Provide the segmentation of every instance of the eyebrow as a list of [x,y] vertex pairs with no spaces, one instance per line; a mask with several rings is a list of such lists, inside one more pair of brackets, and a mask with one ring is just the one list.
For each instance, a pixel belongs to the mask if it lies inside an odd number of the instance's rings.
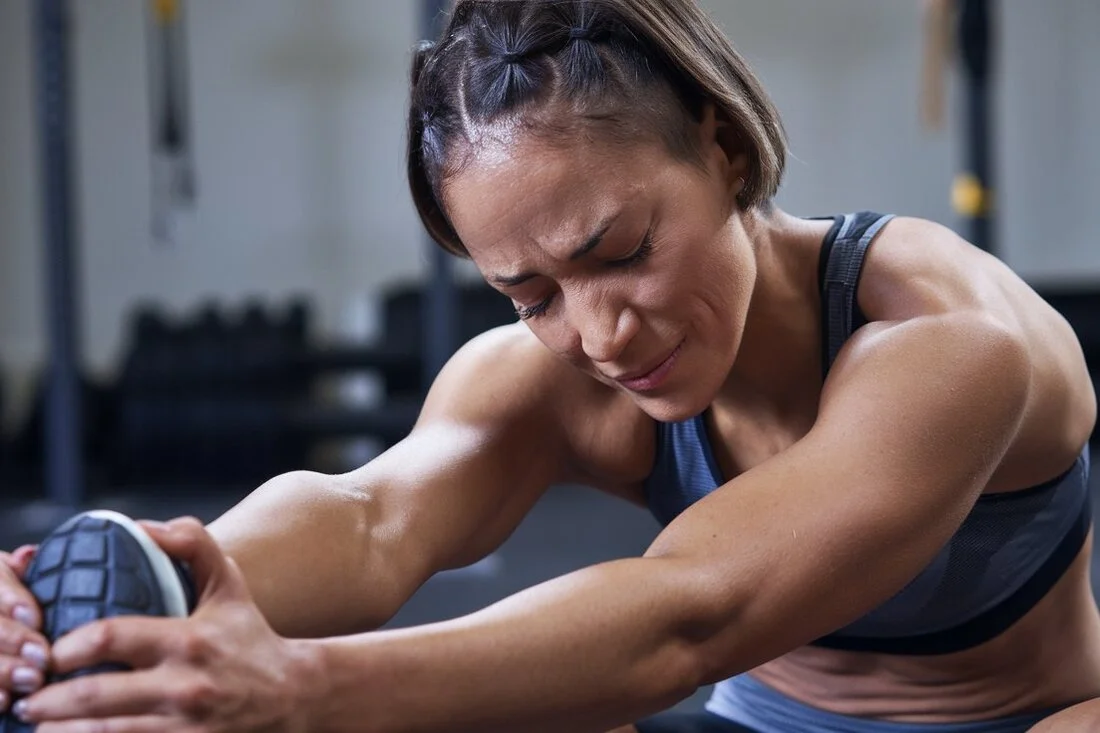
[[[604,237],[614,224],[622,212],[618,212],[604,219],[593,234],[591,235],[570,254],[569,260],[574,261],[584,256],[600,245]],[[503,287],[515,287],[537,276],[537,273],[529,272],[524,272],[514,275],[492,275],[487,279],[494,284]]]

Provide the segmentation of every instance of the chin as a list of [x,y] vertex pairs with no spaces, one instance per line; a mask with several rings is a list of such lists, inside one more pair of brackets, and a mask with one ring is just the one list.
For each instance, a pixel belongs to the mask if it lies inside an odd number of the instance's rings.
[[671,390],[667,395],[651,396],[633,394],[634,401],[645,413],[658,422],[669,423],[686,421],[694,418],[705,411],[710,406],[711,398],[701,399],[697,396],[686,394],[682,391]]
[[726,371],[703,374],[695,373],[688,376],[684,374],[675,375],[671,383],[651,394],[627,392],[639,408],[653,419],[665,423],[680,422],[692,419],[706,411],[718,395],[724,383]]

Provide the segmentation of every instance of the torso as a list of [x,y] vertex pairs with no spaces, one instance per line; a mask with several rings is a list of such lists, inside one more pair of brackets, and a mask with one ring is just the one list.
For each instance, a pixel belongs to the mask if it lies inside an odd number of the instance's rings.
[[[808,647],[791,652],[752,671],[757,678],[792,698],[832,712],[904,722],[949,722],[984,719],[1058,706],[1100,695],[1100,618],[1091,592],[1089,570],[1091,538],[1072,566],[1044,598],[1005,633],[975,648],[939,656],[899,656]],[[927,223],[898,219],[883,231],[867,259],[859,296],[862,309],[872,321],[894,321],[972,306],[991,309],[1018,326],[1032,348],[1036,377],[1028,412],[1016,440],[987,484],[986,493],[1015,491],[1034,486],[1062,473],[1073,461],[1090,435],[1095,418],[1093,392],[1075,337],[1061,318],[998,261],[954,241],[921,241]],[[592,383],[575,391],[580,396],[573,414],[579,469],[570,476],[646,506],[642,483],[654,459],[653,423],[624,395]],[[776,390],[786,396],[781,406],[749,394],[737,408],[707,412],[707,427],[722,474],[731,478],[777,455],[802,438],[814,424],[820,391],[819,342],[802,344],[806,373],[797,381]],[[794,282],[806,274],[812,283],[824,226],[808,232],[789,259]],[[993,296],[974,287],[976,271],[998,286]],[[818,305],[811,290],[804,295],[815,324]]]

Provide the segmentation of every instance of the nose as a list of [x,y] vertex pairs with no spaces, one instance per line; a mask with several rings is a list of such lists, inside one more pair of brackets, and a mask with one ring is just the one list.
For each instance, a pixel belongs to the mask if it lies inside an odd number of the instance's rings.
[[578,305],[574,323],[580,338],[582,349],[587,358],[596,363],[608,363],[617,361],[640,328],[639,318],[633,310],[624,304],[616,304],[611,298],[604,296]]

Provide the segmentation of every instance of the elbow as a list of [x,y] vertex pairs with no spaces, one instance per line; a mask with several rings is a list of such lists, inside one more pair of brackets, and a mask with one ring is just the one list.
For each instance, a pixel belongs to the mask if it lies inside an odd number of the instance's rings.
[[672,708],[695,693],[700,687],[707,684],[704,663],[705,656],[700,654],[698,646],[691,641],[679,635],[673,635],[668,638],[656,654],[647,655],[644,663],[636,667],[633,674],[623,678],[619,698],[635,700],[635,711],[648,715]]
[[741,632],[748,598],[740,589],[746,584],[734,582],[727,567],[723,572],[712,572],[707,568],[681,560],[665,559],[679,567],[672,567],[674,602],[675,611],[669,621],[669,642],[660,666],[665,684],[664,695],[675,703],[691,695],[702,686],[711,684],[753,667],[762,662],[751,659],[752,649]]
[[750,661],[751,649],[746,646],[743,634],[738,633],[744,626],[738,620],[742,615],[731,607],[700,615],[684,629],[682,637],[687,651],[685,666],[692,684],[691,693],[703,686],[715,683],[750,669],[767,660]]

